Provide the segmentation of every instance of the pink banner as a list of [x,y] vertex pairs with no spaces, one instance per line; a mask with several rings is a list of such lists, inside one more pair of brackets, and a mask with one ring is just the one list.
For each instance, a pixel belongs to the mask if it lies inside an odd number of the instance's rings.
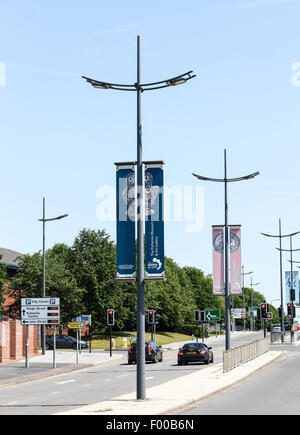
[[213,248],[213,295],[224,295],[224,245],[223,226],[212,226]]
[[230,293],[235,295],[242,294],[241,273],[241,230],[239,225],[234,226],[230,226]]

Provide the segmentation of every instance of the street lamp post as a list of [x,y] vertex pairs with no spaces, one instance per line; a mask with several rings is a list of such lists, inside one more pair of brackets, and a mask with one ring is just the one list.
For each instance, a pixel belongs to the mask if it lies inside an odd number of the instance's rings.
[[[46,296],[45,272],[46,267],[45,266],[45,223],[51,221],[59,220],[64,218],[68,216],[68,214],[61,215],[53,218],[50,218],[46,219],[45,214],[45,198],[43,198],[43,218],[38,220],[43,223],[43,269],[42,290],[42,297],[45,298]],[[41,337],[42,353],[44,356],[46,352],[45,347],[45,325],[41,325]]]
[[281,219],[279,219],[279,234],[277,235],[273,235],[264,233],[260,233],[266,237],[279,238],[279,242],[280,246],[279,250],[280,252],[280,284],[281,304],[281,336],[282,344],[284,341],[284,331],[285,333],[284,324],[284,310],[283,295],[283,291],[282,270],[282,248],[281,250],[282,244],[282,238],[287,237],[291,237],[299,233],[299,231],[293,233],[282,235],[281,230]]
[[141,92],[155,90],[178,85],[185,83],[194,77],[193,70],[169,79],[151,83],[141,83],[140,70],[140,37],[138,34],[137,39],[137,81],[133,84],[122,84],[110,83],[96,80],[83,76],[82,77],[96,89],[111,89],[115,90],[137,92],[137,202],[138,206],[137,213],[137,398],[142,400],[146,398],[145,385],[145,315],[144,292],[144,252],[143,203],[143,177],[142,154],[142,136],[141,113]]
[[291,326],[291,334],[293,330],[293,324],[294,320],[293,315],[294,310],[295,290],[293,287],[294,278],[293,277],[293,258],[292,253],[296,251],[300,251],[300,249],[292,249],[292,236],[290,236],[290,249],[286,249],[276,248],[276,249],[281,251],[290,252],[290,260],[289,260],[291,264],[290,287],[290,297],[292,309]]
[[[249,272],[244,272],[244,265],[242,265],[242,282],[243,298],[243,306],[245,310],[245,294],[244,277],[245,275],[249,275],[253,273],[253,271]],[[243,321],[244,333],[246,329],[245,327],[246,317],[246,314],[244,319],[243,320]]]
[[204,177],[193,173],[192,175],[203,181],[224,182],[224,199],[225,221],[225,235],[224,258],[225,271],[224,276],[225,280],[224,285],[225,307],[225,328],[226,332],[225,347],[226,350],[230,349],[230,306],[229,283],[229,263],[228,259],[229,247],[228,222],[228,209],[227,190],[227,186],[228,182],[236,182],[251,179],[260,174],[257,172],[244,176],[236,178],[227,178],[227,171],[226,148],[224,151],[224,178],[220,178],[222,179]]

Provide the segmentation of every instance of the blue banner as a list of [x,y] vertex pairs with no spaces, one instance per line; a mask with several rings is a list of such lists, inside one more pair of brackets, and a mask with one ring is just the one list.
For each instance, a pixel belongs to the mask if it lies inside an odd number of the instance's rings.
[[163,163],[153,164],[145,165],[145,191],[144,195],[145,201],[145,265],[146,277],[150,277],[155,279],[155,277],[164,277],[164,231],[163,208]]
[[116,166],[116,206],[117,218],[116,220],[117,226],[116,230],[117,234],[117,278],[121,279],[124,278],[135,278],[136,267],[135,256],[135,202],[136,198],[135,179],[135,167],[131,165],[126,166]]
[[[292,287],[295,291],[295,301],[293,301],[294,303],[299,304],[299,272],[297,271],[293,272],[293,287]],[[290,291],[291,287],[291,281],[290,276],[291,278],[291,272],[285,272],[286,295],[286,303],[291,303]]]

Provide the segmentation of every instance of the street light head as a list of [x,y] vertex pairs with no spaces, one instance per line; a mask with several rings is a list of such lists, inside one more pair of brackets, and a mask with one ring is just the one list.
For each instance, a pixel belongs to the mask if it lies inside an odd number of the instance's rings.
[[95,83],[91,83],[94,88],[99,89],[110,89],[110,85],[109,85],[105,83],[99,83],[101,82],[97,83],[99,82]]
[[175,86],[186,83],[187,80],[184,78],[183,77],[176,79],[172,79],[167,82],[168,85],[171,86]]

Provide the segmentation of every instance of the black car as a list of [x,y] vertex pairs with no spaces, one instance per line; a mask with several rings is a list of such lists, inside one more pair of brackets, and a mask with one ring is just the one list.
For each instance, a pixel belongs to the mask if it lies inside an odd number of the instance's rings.
[[[77,342],[76,338],[67,335],[59,334],[57,335],[56,336],[56,348],[68,348],[76,350],[77,348]],[[46,338],[46,349],[48,350],[52,350],[54,346],[53,339],[53,335],[47,335]],[[85,341],[78,341],[78,348],[84,349],[88,348],[88,343]]]
[[[164,361],[163,360],[163,353],[160,345],[159,347],[155,342],[151,341],[146,341],[145,344],[145,357],[146,361],[155,363]],[[134,342],[130,345],[130,347],[128,351],[128,364],[131,364],[137,361],[136,354],[137,344],[138,343]]]
[[183,347],[179,349],[178,356],[178,365],[182,365],[191,362],[203,362],[206,364],[213,363],[213,355],[212,348],[207,346],[203,343],[186,343]]

